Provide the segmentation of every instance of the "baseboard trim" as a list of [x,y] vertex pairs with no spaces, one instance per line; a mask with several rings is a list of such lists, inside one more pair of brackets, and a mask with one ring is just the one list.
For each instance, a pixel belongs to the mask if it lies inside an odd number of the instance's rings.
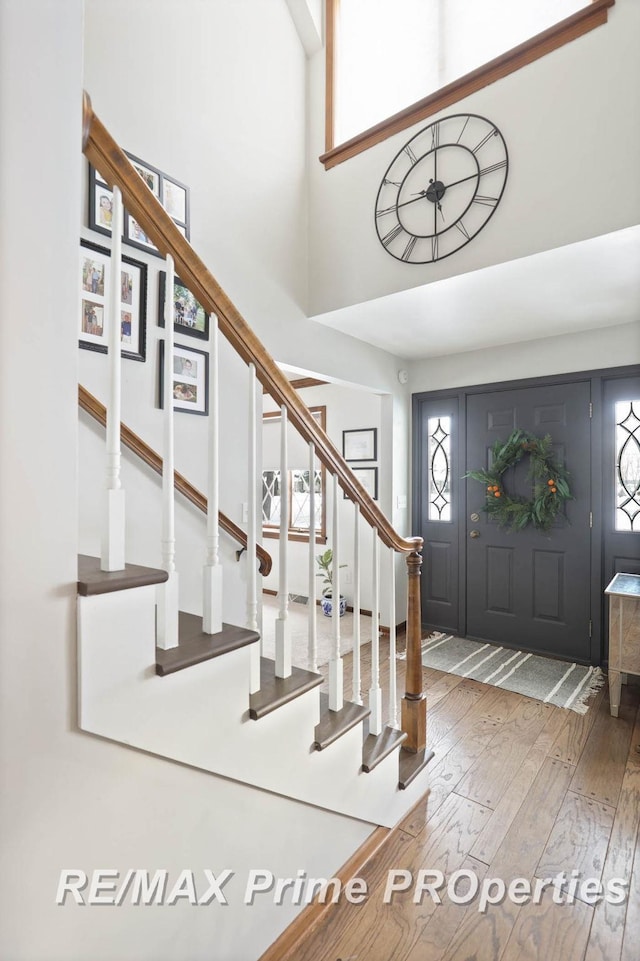
[[[314,901],[303,909],[295,919],[260,957],[257,961],[289,961],[302,940],[313,931],[329,911],[338,906],[330,901],[323,903]],[[397,829],[378,826],[349,859],[335,876],[341,881],[342,887],[353,877],[358,877],[366,864],[388,840]]]

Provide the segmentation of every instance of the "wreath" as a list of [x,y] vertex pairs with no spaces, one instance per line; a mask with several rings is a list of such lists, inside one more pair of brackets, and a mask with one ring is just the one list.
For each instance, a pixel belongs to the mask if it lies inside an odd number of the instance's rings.
[[[515,429],[506,441],[496,441],[491,450],[491,467],[486,470],[471,470],[466,475],[486,485],[486,503],[483,510],[496,519],[500,525],[515,530],[522,530],[530,524],[542,531],[549,531],[566,500],[572,499],[568,483],[568,472],[556,460],[552,450],[552,440],[550,435],[540,438],[520,429]],[[528,476],[533,482],[533,496],[530,500],[520,497],[512,497],[505,490],[502,478],[505,472],[519,462],[527,453],[530,457],[530,467]]]

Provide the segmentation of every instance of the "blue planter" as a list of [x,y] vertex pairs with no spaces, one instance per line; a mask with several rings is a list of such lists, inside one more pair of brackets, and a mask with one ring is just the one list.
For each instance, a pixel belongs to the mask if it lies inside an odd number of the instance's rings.
[[[325,616],[331,617],[333,612],[333,607],[332,598],[324,596],[321,599],[321,607]],[[345,614],[347,605],[345,596],[340,596],[339,615],[341,618]]]

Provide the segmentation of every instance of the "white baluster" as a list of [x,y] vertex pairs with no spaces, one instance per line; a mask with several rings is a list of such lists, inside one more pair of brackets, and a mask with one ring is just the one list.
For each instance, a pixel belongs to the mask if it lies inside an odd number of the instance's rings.
[[288,456],[287,437],[288,423],[286,406],[282,405],[281,410],[280,488],[279,572],[279,585],[278,589],[279,613],[276,622],[276,643],[275,676],[282,678],[290,677],[292,671],[291,637],[288,613],[288,546],[289,516],[288,475]]
[[358,704],[362,704],[361,683],[361,644],[360,621],[360,518],[359,505],[354,501],[354,574],[353,621],[353,701]]
[[112,238],[112,252],[110,270],[108,316],[109,341],[108,355],[109,394],[107,408],[106,439],[106,502],[101,545],[101,570],[106,571],[122,570],[125,566],[125,493],[122,488],[120,476],[121,456],[120,434],[121,410],[121,255],[123,212],[120,189],[114,186],[113,195]]
[[315,456],[314,445],[310,441],[309,446],[309,584],[308,611],[308,655],[309,669],[317,672],[317,621],[316,598],[316,527]]
[[174,440],[173,370],[174,358],[174,262],[172,256],[166,255],[166,277],[163,389],[163,404],[164,408],[162,498],[163,503],[162,518],[162,566],[168,573],[168,580],[158,589],[157,646],[165,650],[178,646],[178,603],[179,585],[178,574],[175,568],[175,541]]
[[391,547],[390,552],[390,571],[389,588],[390,592],[389,605],[389,725],[394,728],[399,728],[396,683],[396,615],[395,592],[395,551]]
[[379,545],[377,529],[373,528],[372,609],[371,669],[371,687],[369,691],[369,706],[371,710],[369,729],[371,734],[378,735],[382,732],[382,693],[379,683]]
[[[247,625],[250,630],[258,631],[257,575],[256,551],[257,547],[257,518],[258,514],[257,493],[257,390],[256,369],[254,364],[249,364],[249,424],[248,475],[248,518],[246,559],[247,565]],[[250,693],[260,690],[260,644],[251,644]]]
[[340,585],[339,514],[339,488],[337,475],[333,475],[333,530],[332,534],[333,548],[333,555],[332,566],[333,572],[331,589],[332,593],[333,649],[332,656],[329,667],[329,710],[337,711],[341,710],[344,703],[343,688],[343,663],[340,651]]
[[203,632],[209,634],[219,633],[222,629],[222,601],[223,571],[219,555],[219,358],[218,325],[217,316],[211,315],[210,377],[209,382],[208,505],[207,520],[207,557],[203,572]]

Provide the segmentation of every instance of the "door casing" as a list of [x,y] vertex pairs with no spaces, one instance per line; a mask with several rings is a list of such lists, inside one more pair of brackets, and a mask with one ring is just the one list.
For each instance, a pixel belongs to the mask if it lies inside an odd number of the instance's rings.
[[[539,386],[568,384],[586,380],[591,381],[592,415],[591,481],[593,519],[591,549],[591,594],[592,628],[590,661],[593,665],[605,662],[605,606],[603,593],[607,576],[603,557],[605,493],[604,472],[607,466],[603,463],[604,445],[604,423],[603,412],[605,385],[615,380],[640,376],[640,364],[622,367],[610,368],[468,386],[413,394],[412,399],[412,529],[417,533],[424,529],[420,492],[425,481],[423,463],[420,431],[423,404],[447,399],[456,400],[459,413],[456,435],[453,440],[457,464],[464,464],[467,449],[466,418],[467,397],[472,394]],[[466,585],[466,524],[458,524],[458,584]],[[466,506],[466,488],[464,482],[457,484],[453,494],[456,517],[463,518]],[[466,599],[464,589],[458,590],[458,634],[466,637]],[[424,628],[438,627],[427,623]]]

